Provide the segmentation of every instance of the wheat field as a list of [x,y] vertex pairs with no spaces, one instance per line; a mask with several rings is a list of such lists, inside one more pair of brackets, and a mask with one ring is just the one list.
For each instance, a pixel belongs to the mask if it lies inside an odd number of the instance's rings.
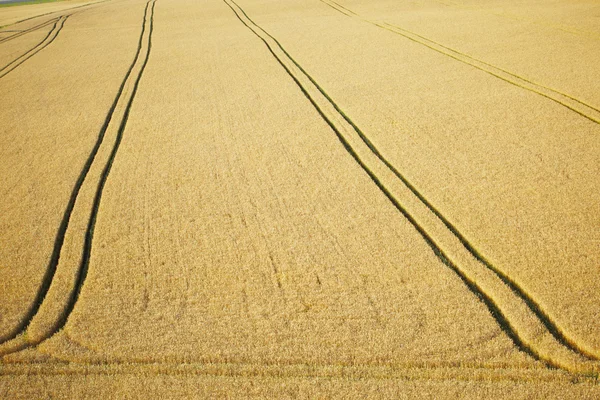
[[600,61],[600,3],[592,0],[416,0],[403,2],[386,0],[71,0],[0,8],[0,398],[421,398],[592,399],[600,397]]

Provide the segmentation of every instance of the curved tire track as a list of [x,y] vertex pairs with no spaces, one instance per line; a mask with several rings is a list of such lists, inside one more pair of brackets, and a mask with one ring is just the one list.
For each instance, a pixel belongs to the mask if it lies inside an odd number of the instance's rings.
[[541,26],[545,28],[549,28],[581,37],[597,40],[600,40],[600,33],[581,29],[571,26],[553,22],[540,18],[529,18],[523,15],[514,14],[504,11],[488,11],[456,2],[441,0],[437,0],[437,2],[448,7],[452,7],[461,10],[481,12],[486,14],[511,20],[523,21]]
[[[107,2],[108,0],[102,0],[93,3],[85,4],[56,11],[41,14],[32,16],[27,18],[10,23],[6,25],[0,26],[0,29],[16,25],[23,22],[42,17],[63,12],[67,12],[73,10],[92,6]],[[76,12],[69,14],[71,15]],[[7,39],[7,37],[2,40]],[[28,32],[22,31],[26,33]],[[79,12],[81,11],[76,11]]]
[[[600,124],[600,109],[570,95],[544,85],[535,82],[476,58],[395,25],[384,22],[375,21],[361,16],[330,0],[319,0],[324,4],[347,16],[355,18],[404,37],[412,41],[453,59],[468,65],[513,85],[537,94],[558,104],[595,123]],[[350,11],[354,15],[349,15]]]
[[44,39],[32,48],[24,53],[8,64],[0,69],[0,79],[2,78],[35,55],[44,49],[48,46],[57,38],[65,23],[67,19],[70,15],[62,16],[57,19],[52,28],[48,33]]
[[53,18],[49,20],[22,31],[20,31],[14,34],[7,37],[3,38],[0,39],[0,43],[3,43],[11,40],[31,32],[33,32],[57,21],[61,17],[56,17],[58,18]]
[[518,296],[518,286],[486,264],[485,260],[453,226],[388,162],[362,132],[325,92],[309,74],[296,62],[276,39],[258,25],[232,0],[223,0],[232,10],[240,21],[261,40],[336,134],[343,146],[396,208],[415,228],[440,260],[457,274],[466,285],[486,306],[501,328],[513,341],[518,348],[551,366],[574,372],[598,375],[598,364],[590,361],[569,345],[572,341],[564,342],[555,336],[558,328],[547,326],[551,322],[539,317],[545,315],[528,296]]
[[[0,357],[37,345],[57,333],[66,323],[78,299],[88,271],[95,224],[103,190],[122,139],[132,105],[150,54],[155,0],[149,0],[146,4],[142,27],[135,56],[121,84],[98,135],[97,140],[84,166],[74,187],[57,233],[53,250],[50,261],[35,300],[23,321],[13,332],[8,339],[4,340],[0,345]],[[60,314],[51,324],[51,328],[31,338],[28,334],[29,327],[38,319],[48,318],[40,311],[50,290],[60,262],[61,253],[72,217],[77,204],[81,199],[80,193],[84,185],[93,179],[88,176],[93,166],[98,164],[97,156],[107,135],[112,130],[116,131],[115,139],[112,148],[100,175],[91,204],[85,204],[79,208],[88,206],[90,210],[82,251],[81,261],[76,270],[76,279],[73,287],[66,299]],[[133,88],[125,95],[125,87],[133,81]],[[138,70],[134,76],[133,70]]]

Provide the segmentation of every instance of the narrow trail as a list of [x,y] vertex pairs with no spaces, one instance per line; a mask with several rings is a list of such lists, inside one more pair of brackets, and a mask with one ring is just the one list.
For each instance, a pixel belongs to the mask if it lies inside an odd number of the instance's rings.
[[518,348],[551,366],[577,373],[598,375],[598,363],[588,360],[596,357],[594,350],[585,350],[554,324],[534,301],[515,283],[485,260],[454,226],[435,209],[383,156],[366,136],[326,93],[310,75],[299,65],[275,38],[258,25],[232,0],[223,0],[247,28],[260,39],[335,133],[344,147],[401,214],[412,224],[440,260],[458,275],[472,293],[484,303],[501,328],[513,341]]
[[47,47],[57,38],[67,19],[71,15],[66,15],[58,18],[54,23],[52,28],[44,38],[36,45],[22,54],[11,62],[0,69],[0,78],[2,78],[12,71],[13,71],[18,67]]
[[375,21],[359,15],[335,2],[330,0],[319,0],[324,4],[349,17],[358,19],[404,37],[412,41],[453,59],[463,63],[520,88],[524,89],[548,99],[562,106],[595,123],[600,124],[600,109],[587,103],[582,100],[570,95],[518,75],[439,43],[420,35],[395,25],[382,21]]
[[[103,190],[122,139],[132,105],[144,71],[149,59],[154,18],[154,7],[157,0],[149,0],[146,4],[141,31],[135,56],[120,86],[99,133],[95,144],[81,172],[72,192],[57,233],[52,254],[39,290],[34,301],[22,322],[0,345],[0,357],[37,345],[54,335],[64,327],[78,299],[88,271],[95,224]],[[76,205],[78,209],[85,208],[88,212],[80,211],[88,216],[87,229],[81,239],[82,254],[80,265],[72,267],[76,276],[73,288],[66,298],[58,318],[46,316],[40,311],[50,290],[60,262],[61,252]],[[114,133],[114,140],[110,153],[101,168],[97,157],[108,133]],[[45,332],[30,335],[29,328],[39,319],[48,319],[53,318]],[[93,197],[89,202],[82,201],[80,194],[84,185],[92,185],[97,182]],[[90,172],[95,164],[100,172],[97,177],[90,177]],[[131,88],[126,92],[125,87]]]

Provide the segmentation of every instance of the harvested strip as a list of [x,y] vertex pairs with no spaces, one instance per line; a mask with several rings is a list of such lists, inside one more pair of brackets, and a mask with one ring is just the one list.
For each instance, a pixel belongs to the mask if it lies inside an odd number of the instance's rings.
[[[28,365],[16,363],[6,363],[0,369],[0,376],[38,375],[45,376],[107,375],[111,376],[126,374],[150,376],[165,375],[240,377],[268,377],[280,379],[287,379],[297,377],[360,380],[364,379],[385,380],[389,379],[446,381],[450,380],[467,381],[490,381],[501,382],[505,381],[534,383],[571,382],[572,376],[556,370],[540,370],[536,368],[484,368],[477,366],[428,363],[408,363],[401,365],[363,365],[268,363],[199,362],[185,363],[171,363],[154,361],[150,363],[128,361],[130,362],[103,364],[73,363],[64,363],[60,362]],[[581,377],[580,384],[596,384],[592,378]]]
[[206,375],[170,374],[151,375],[146,373],[128,374],[52,375],[30,375],[5,376],[0,379],[0,386],[6,389],[1,393],[7,398],[37,398],[45,396],[56,398],[64,397],[66,392],[72,398],[84,398],[90,395],[103,398],[124,397],[133,392],[140,397],[173,398],[269,398],[278,397],[307,398],[351,398],[362,397],[372,399],[409,398],[452,400],[459,398],[478,399],[491,398],[499,400],[520,398],[559,399],[592,399],[600,396],[600,386],[585,382],[577,384],[566,382],[535,382],[500,380],[431,380],[415,378],[410,374],[403,379],[362,379],[305,377],[289,378],[246,376],[227,377]]

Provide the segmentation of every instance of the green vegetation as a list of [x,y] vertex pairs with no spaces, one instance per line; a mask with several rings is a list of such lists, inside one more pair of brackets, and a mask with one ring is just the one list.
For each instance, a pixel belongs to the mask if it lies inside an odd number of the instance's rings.
[[0,3],[0,8],[15,6],[27,5],[36,4],[46,3],[62,1],[63,0],[31,0],[29,1],[18,2],[10,3]]

